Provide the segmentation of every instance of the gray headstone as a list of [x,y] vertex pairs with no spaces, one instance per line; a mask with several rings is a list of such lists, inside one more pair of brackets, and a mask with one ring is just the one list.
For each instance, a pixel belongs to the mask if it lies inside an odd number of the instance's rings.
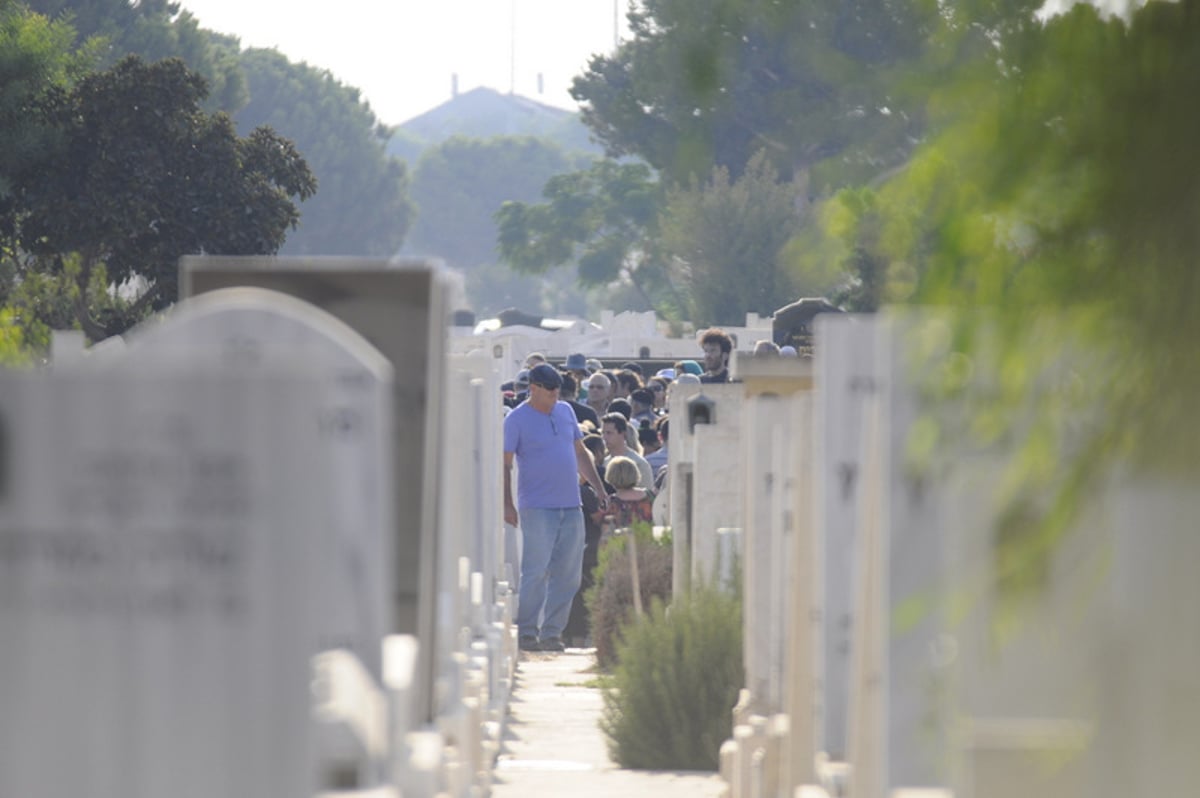
[[344,648],[353,652],[377,680],[381,677],[381,640],[396,626],[391,618],[394,510],[391,489],[392,368],[385,358],[360,335],[330,314],[288,295],[255,287],[218,290],[178,303],[163,320],[142,325],[127,337],[126,355],[133,363],[178,362],[193,366],[253,371],[271,363],[304,363],[326,377],[326,402],[309,422],[318,432],[322,445],[310,454],[326,467],[332,499],[323,518],[325,532],[318,583],[322,602],[316,648],[320,650]]
[[942,320],[910,314],[894,314],[884,320],[876,346],[884,407],[883,436],[884,490],[883,539],[886,567],[886,619],[888,630],[886,661],[887,709],[885,784],[890,788],[944,786],[949,778],[946,771],[948,719],[946,715],[948,664],[946,657],[942,600],[945,592],[941,514],[944,510],[939,472],[914,460],[912,448],[921,418],[917,384],[925,369],[926,346],[949,335]]
[[311,572],[327,501],[323,470],[311,455],[320,443],[311,420],[322,404],[322,380],[263,369],[251,376],[202,370],[115,369],[101,373],[0,374],[0,716],[0,796],[138,798],[267,795],[301,798],[311,794],[309,659],[312,652]]
[[872,318],[825,313],[815,319],[816,416],[815,431],[815,523],[823,558],[824,647],[823,670],[824,713],[819,745],[834,760],[844,760],[847,752],[847,727],[853,617],[855,531],[863,471],[862,438],[868,399],[878,391],[879,383],[874,356],[876,328]]
[[387,358],[395,370],[392,431],[393,489],[396,504],[393,615],[397,633],[416,634],[421,643],[418,655],[418,718],[432,721],[433,653],[436,648],[436,531],[439,525],[436,480],[441,471],[447,323],[447,283],[444,272],[427,260],[396,262],[380,259],[333,257],[288,258],[246,257],[186,257],[181,260],[180,288],[181,298],[232,286],[256,286],[291,294],[336,316],[363,336]]

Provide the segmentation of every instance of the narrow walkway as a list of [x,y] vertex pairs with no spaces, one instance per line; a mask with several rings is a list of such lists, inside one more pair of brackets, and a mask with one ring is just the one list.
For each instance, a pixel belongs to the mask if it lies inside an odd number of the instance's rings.
[[602,710],[601,690],[587,685],[595,679],[593,650],[570,649],[564,654],[521,654],[504,743],[496,766],[492,798],[637,798],[642,795],[657,798],[717,798],[723,794],[724,783],[717,774],[686,772],[640,771],[620,769],[608,758],[604,737],[598,725]]

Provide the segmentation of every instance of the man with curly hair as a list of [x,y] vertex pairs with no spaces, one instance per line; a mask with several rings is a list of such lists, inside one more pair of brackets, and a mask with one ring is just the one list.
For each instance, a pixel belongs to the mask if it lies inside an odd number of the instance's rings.
[[733,338],[722,329],[714,327],[703,331],[698,338],[704,353],[703,358],[704,372],[700,377],[701,383],[726,383],[730,381],[728,369],[728,363],[733,346]]

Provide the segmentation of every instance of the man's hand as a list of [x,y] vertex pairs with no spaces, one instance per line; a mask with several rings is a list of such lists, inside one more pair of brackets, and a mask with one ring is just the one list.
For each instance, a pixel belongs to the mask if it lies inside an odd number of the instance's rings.
[[597,494],[599,505],[600,510],[606,510],[608,506],[609,502],[607,493],[600,489]]
[[513,526],[518,526],[519,522],[519,516],[516,507],[510,503],[506,503],[504,510],[504,522]]

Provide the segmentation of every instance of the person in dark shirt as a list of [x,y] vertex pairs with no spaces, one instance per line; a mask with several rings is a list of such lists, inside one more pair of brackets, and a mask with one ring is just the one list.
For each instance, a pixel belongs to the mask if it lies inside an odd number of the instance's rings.
[[573,372],[562,373],[562,386],[560,390],[560,398],[571,406],[579,423],[590,422],[595,430],[599,430],[600,426],[599,416],[591,407],[577,401],[577,384]]
[[728,363],[733,346],[732,337],[722,329],[713,327],[703,331],[700,335],[699,341],[704,353],[703,359],[705,372],[700,377],[701,383],[726,383],[730,381],[728,369]]

